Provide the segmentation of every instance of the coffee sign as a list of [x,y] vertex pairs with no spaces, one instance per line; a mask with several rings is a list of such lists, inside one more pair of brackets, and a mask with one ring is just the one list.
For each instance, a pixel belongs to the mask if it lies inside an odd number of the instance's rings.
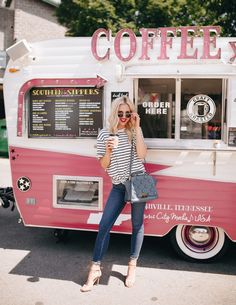
[[[186,59],[191,59],[210,60],[221,59],[221,48],[217,46],[217,38],[220,34],[221,30],[219,26],[184,26],[179,28],[172,27],[150,28],[141,28],[139,31],[142,37],[136,37],[135,33],[130,29],[121,29],[113,38],[110,30],[101,28],[95,31],[92,37],[91,44],[92,53],[95,59],[99,61],[109,60],[111,55],[114,53],[117,59],[123,62],[131,61],[137,55],[139,60],[146,61],[152,60],[161,61],[170,59],[171,48],[177,50],[177,60]],[[232,55],[229,59],[230,63],[234,61],[236,57],[236,41],[227,42]],[[123,53],[123,41],[128,39],[128,50]],[[196,43],[196,38],[200,39],[200,43]],[[180,39],[180,43],[175,43]],[[103,43],[101,43],[101,39],[103,39]]]
[[208,96],[203,94],[199,94],[192,97],[189,101],[187,105],[187,113],[190,119],[195,122],[198,123],[205,123],[209,121],[214,117],[216,110],[216,106],[214,101]]

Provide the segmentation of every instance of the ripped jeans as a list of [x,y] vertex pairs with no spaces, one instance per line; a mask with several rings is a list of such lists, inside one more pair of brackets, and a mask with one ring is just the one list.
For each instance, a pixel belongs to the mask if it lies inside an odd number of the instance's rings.
[[[116,220],[122,211],[127,202],[124,202],[125,190],[125,186],[122,184],[114,185],[109,195],[103,214],[102,218],[99,225],[99,229],[96,240],[94,248],[93,257],[93,262],[98,263],[102,261],[103,257],[106,252],[108,248],[110,236],[110,232]],[[132,232],[131,240],[130,259],[138,259],[140,251],[142,246],[144,234],[143,216],[144,216],[145,203],[139,203],[135,204],[131,204],[131,210]]]

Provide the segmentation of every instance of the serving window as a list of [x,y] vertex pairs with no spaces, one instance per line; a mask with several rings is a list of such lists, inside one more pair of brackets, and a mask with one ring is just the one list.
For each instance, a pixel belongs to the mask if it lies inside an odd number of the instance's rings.
[[182,79],[181,84],[181,110],[180,133],[180,139],[221,139],[221,135],[222,105],[222,80],[218,79]]
[[141,125],[143,133],[145,138],[175,138],[175,91],[175,79],[139,79],[138,98],[138,112],[141,118]]
[[223,93],[222,83],[222,79],[172,79],[142,78],[138,80],[138,110],[141,120],[141,125],[143,132],[145,138],[176,139],[188,139],[217,140],[222,138],[222,121],[225,116],[224,112],[226,108],[222,97]]
[[100,210],[102,206],[102,178],[98,177],[72,176],[54,176],[53,183],[53,206],[56,208],[82,209],[89,210],[87,209],[96,210]]

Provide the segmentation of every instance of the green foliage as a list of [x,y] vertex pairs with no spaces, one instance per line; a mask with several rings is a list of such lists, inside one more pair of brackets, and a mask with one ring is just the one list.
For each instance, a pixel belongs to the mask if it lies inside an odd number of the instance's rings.
[[57,9],[56,13],[60,23],[68,28],[68,36],[91,36],[97,28],[103,28],[110,29],[114,33],[123,28],[130,28],[138,35],[139,29],[143,27],[152,28],[171,26],[176,27],[190,25],[220,25],[222,28],[222,35],[229,36],[236,36],[236,1],[224,0],[141,0],[62,0],[60,5]]
[[136,24],[138,28],[146,27],[151,28],[170,26],[171,26],[171,19],[169,13],[170,6],[172,1],[152,0],[141,0],[137,1],[137,20]]
[[204,6],[200,4],[200,1],[184,0],[180,1],[176,0],[174,0],[171,9],[171,15],[176,17],[172,20],[172,25],[175,26],[179,26],[179,25],[183,26],[192,25],[190,26],[201,25],[210,25],[206,19],[205,17],[206,15],[206,10]]
[[236,36],[236,1],[224,0],[184,0],[180,1],[176,0],[173,3],[172,10],[174,10],[173,14],[175,18],[172,23],[175,26],[182,25],[196,25],[200,26],[209,25],[216,25],[221,26],[221,36]]
[[212,20],[212,24],[219,25],[222,27],[222,35],[227,36],[231,36],[235,37],[236,35],[236,1],[234,0],[209,0],[206,2],[206,6],[207,12],[211,12]]
[[57,14],[59,22],[64,25],[68,28],[68,35],[73,36],[88,36],[92,35],[94,31],[98,28],[102,27],[112,29],[110,30],[115,30],[115,26],[114,22],[116,18],[114,7],[108,1],[104,0],[89,1],[77,0],[63,0],[61,4],[57,10]]

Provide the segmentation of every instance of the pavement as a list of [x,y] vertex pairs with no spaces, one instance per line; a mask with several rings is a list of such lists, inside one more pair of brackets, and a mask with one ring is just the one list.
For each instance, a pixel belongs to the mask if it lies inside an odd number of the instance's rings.
[[[169,270],[162,270],[139,268],[135,287],[129,289],[124,287],[123,283],[119,278],[112,276],[107,286],[103,285],[95,286],[92,292],[85,293],[81,293],[79,289],[79,285],[71,281],[40,278],[11,274],[11,270],[14,269],[15,265],[24,259],[29,252],[25,251],[7,250],[1,249],[0,254],[1,262],[4,262],[0,269],[0,275],[1,295],[0,304],[3,305],[134,305],[203,305],[234,305],[236,301],[236,277],[223,275]],[[113,274],[125,274],[126,268],[120,265],[113,265]]]

